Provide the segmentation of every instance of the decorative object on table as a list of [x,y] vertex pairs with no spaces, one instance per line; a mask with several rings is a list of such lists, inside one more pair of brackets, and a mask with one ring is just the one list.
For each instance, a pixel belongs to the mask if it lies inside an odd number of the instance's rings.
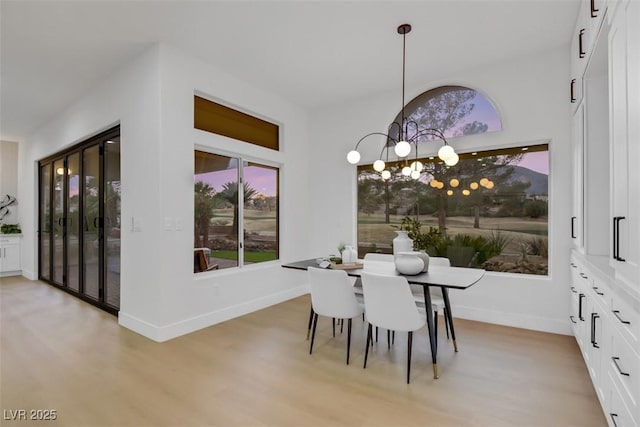
[[0,233],[5,234],[19,234],[22,232],[20,227],[19,224],[4,224],[0,225]]
[[338,264],[332,263],[330,266],[331,269],[342,270],[348,270],[361,269],[363,268],[363,264],[359,262],[349,262],[351,263],[346,263]]
[[341,254],[342,256],[342,263],[345,264],[353,263],[357,261],[357,254],[353,246],[349,245],[345,245],[345,247]]
[[329,258],[328,258],[331,263],[337,264],[341,264],[342,262],[342,257],[340,256],[330,255]]
[[0,220],[1,220],[7,216],[10,212],[9,207],[13,205],[17,204],[17,202],[16,198],[7,194],[1,201],[0,199]]
[[400,251],[395,256],[395,267],[397,271],[401,274],[406,275],[416,275],[422,273],[425,265],[421,257],[419,256],[420,252],[412,251]]
[[424,266],[422,272],[428,272],[430,259],[428,254],[423,250],[419,251],[416,251],[417,256],[423,261]]
[[399,252],[407,252],[413,250],[413,240],[408,237],[408,232],[403,230],[398,230],[400,231],[396,231],[397,235],[392,241],[393,245],[393,254],[395,255]]
[[[432,141],[439,138],[444,144],[438,151],[438,156],[448,166],[455,166],[458,162],[459,158],[452,146],[448,145],[447,141],[441,130],[430,128],[421,128],[419,124],[412,120],[408,120],[405,114],[405,78],[406,34],[411,31],[411,24],[401,24],[396,31],[403,36],[402,75],[402,102],[401,123],[393,122],[388,128],[388,133],[374,132],[367,134],[358,141],[354,149],[347,154],[348,163],[356,164],[360,161],[361,155],[357,150],[360,143],[370,136],[377,135],[383,137],[383,147],[380,153],[380,158],[373,163],[374,170],[381,173],[382,180],[388,180],[392,175],[382,157],[386,150],[386,161],[389,162],[389,148],[394,146],[394,152],[399,160],[404,160],[403,175],[410,176],[417,181],[420,177],[425,165],[418,161],[418,143]],[[412,150],[412,143],[415,149],[415,160],[409,164],[408,158]]]

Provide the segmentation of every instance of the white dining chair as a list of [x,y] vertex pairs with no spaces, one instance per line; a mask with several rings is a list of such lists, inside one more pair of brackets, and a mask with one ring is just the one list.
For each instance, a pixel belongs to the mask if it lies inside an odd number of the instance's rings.
[[342,270],[334,270],[308,267],[308,277],[311,293],[313,316],[312,334],[309,353],[312,354],[318,318],[318,315],[332,318],[334,329],[333,334],[335,338],[335,319],[348,319],[347,336],[347,356],[346,363],[349,364],[350,356],[350,347],[352,323],[352,318],[362,315],[364,311],[364,307],[357,301],[353,286],[346,272]]
[[407,383],[410,383],[410,374],[413,333],[426,325],[424,317],[420,315],[412,295],[406,278],[399,276],[382,275],[378,274],[363,272],[361,277],[363,286],[366,319],[369,323],[367,337],[364,364],[365,369],[367,363],[369,348],[372,341],[372,326],[380,327],[390,330],[408,333],[407,374]]

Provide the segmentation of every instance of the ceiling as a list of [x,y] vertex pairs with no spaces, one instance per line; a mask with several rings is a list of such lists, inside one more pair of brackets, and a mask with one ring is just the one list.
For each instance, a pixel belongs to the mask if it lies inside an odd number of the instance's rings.
[[152,0],[124,1],[57,1],[1,0],[0,8],[0,140],[21,141],[92,87],[156,42],[168,43],[259,87],[272,91],[304,108],[312,109],[386,90],[400,89],[402,38],[396,31],[398,24],[411,23],[414,29],[407,37],[407,85],[445,79],[448,73],[569,44],[580,0],[515,0],[329,1],[290,0],[286,1],[156,1]]

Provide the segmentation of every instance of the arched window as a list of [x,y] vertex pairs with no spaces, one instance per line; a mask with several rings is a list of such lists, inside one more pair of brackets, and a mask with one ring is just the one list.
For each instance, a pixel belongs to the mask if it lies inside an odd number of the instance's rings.
[[[502,130],[502,126],[500,116],[490,100],[478,91],[462,86],[441,86],[422,93],[407,104],[404,110],[407,120],[416,122],[420,128],[434,128],[439,130],[448,138],[481,133],[498,131]],[[398,123],[402,123],[401,111],[396,117],[394,121]],[[397,132],[397,128],[393,127],[393,131]]]

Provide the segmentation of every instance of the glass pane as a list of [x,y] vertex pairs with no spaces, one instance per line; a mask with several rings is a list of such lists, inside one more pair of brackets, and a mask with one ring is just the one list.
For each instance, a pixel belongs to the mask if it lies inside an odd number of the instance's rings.
[[54,247],[53,256],[53,275],[52,280],[62,285],[64,281],[64,219],[65,173],[64,162],[62,159],[54,162],[53,167],[54,172],[53,177],[53,243]]
[[105,275],[105,302],[114,307],[120,307],[120,241],[121,219],[120,215],[121,207],[120,154],[120,137],[110,139],[105,145],[106,164],[105,169],[105,224],[104,222],[106,240],[105,257],[105,264],[106,268]]
[[71,290],[79,291],[80,275],[79,261],[80,257],[79,232],[80,231],[79,210],[79,188],[80,178],[79,174],[80,168],[80,154],[76,153],[68,157],[67,184],[68,189],[67,210],[67,285]]
[[541,275],[548,275],[548,190],[549,158],[547,144],[482,152],[461,154],[457,165],[448,167],[437,159],[421,159],[425,168],[417,181],[399,173],[404,164],[393,163],[387,166],[392,173],[391,178],[385,181],[370,165],[358,168],[358,245],[361,258],[367,252],[391,252],[393,239],[400,228],[410,231],[416,249],[424,249],[432,256],[448,257],[454,266],[477,267],[492,271]]
[[[195,215],[194,242],[194,272],[199,272],[209,269],[234,267],[238,265],[238,168],[238,160],[234,158],[196,151],[195,156],[194,195],[194,211]],[[199,254],[204,254],[203,259],[199,258]]]
[[244,190],[244,262],[246,264],[268,261],[278,259],[278,169],[253,163],[249,164],[243,168]]
[[83,227],[84,231],[83,242],[83,251],[84,259],[83,266],[84,288],[84,294],[98,300],[99,296],[99,201],[99,167],[100,159],[98,146],[93,146],[83,151],[83,215]]
[[51,163],[41,166],[41,172],[40,195],[41,199],[40,210],[40,270],[40,276],[45,279],[50,279],[51,254],[50,251],[51,247],[50,243],[51,235],[51,230],[50,226],[51,218],[51,202],[50,198],[51,182]]

